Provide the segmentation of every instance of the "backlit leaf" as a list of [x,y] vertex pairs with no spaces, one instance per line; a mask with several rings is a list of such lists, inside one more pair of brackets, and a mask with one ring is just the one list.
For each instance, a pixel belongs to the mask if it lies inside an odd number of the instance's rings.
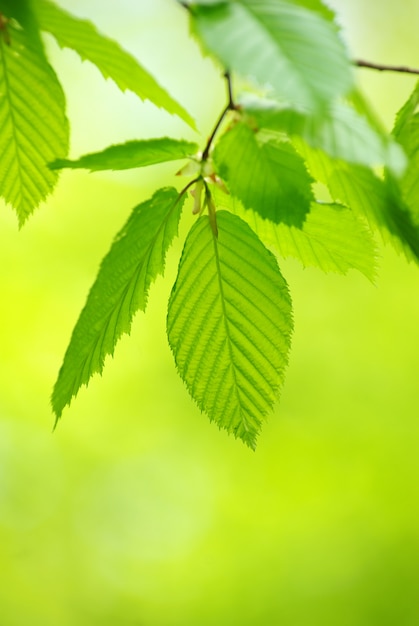
[[245,210],[238,200],[215,189],[213,193],[217,206],[228,208],[247,222],[258,235],[263,242],[274,249],[280,256],[297,258],[305,267],[314,266],[326,272],[345,274],[351,269],[356,269],[373,282],[376,276],[376,248],[370,232],[354,215],[352,211],[341,205],[335,204],[313,202],[305,221],[301,228],[289,227],[283,224],[275,224],[268,220],[263,219],[253,211]]
[[351,107],[342,103],[333,103],[329,109],[320,114],[312,114],[292,109],[272,100],[254,98],[243,103],[245,112],[254,119],[259,127],[285,132],[290,135],[299,135],[312,147],[321,149],[332,157],[342,159],[350,163],[372,166],[385,165],[396,174],[401,174],[406,166],[406,158],[401,147],[391,137],[372,128],[365,117],[361,116]]
[[161,87],[146,69],[142,67],[138,61],[115,41],[98,32],[94,25],[88,21],[77,18],[48,0],[36,0],[34,5],[41,29],[52,34],[62,48],[67,47],[78,53],[82,60],[88,60],[96,66],[105,78],[111,78],[122,91],[130,90],[143,100],[147,99],[157,106],[163,108],[171,114],[175,114],[195,129],[194,121],[181,105],[170,96],[165,89]]
[[145,311],[149,288],[159,274],[163,274],[166,252],[177,232],[184,196],[180,198],[175,188],[164,188],[157,191],[154,196],[136,207],[125,225],[116,237],[110,250],[103,260],[97,277],[75,327],[53,392],[52,403],[55,414],[59,418],[65,405],[70,403],[72,398],[83,384],[87,384],[91,376],[96,372],[102,372],[106,355],[114,353],[115,345],[123,333],[129,333],[134,314],[139,310]]
[[384,241],[392,243],[396,250],[405,252],[409,258],[412,254],[419,261],[419,229],[405,203],[397,181],[391,176],[382,179],[371,170],[359,165],[353,165],[340,161],[335,161],[319,150],[313,150],[299,141],[298,148],[304,155],[310,171],[316,179],[324,183],[328,188],[334,200],[344,204],[353,210],[355,214],[367,220],[372,231],[378,230]]
[[397,139],[402,145],[409,158],[409,163],[404,175],[399,182],[403,197],[411,213],[415,224],[419,226],[419,113],[417,109],[419,105],[419,83],[418,83],[407,101],[398,113],[393,133]]
[[192,12],[193,27],[206,48],[218,58],[226,69],[235,71],[247,78],[253,79],[261,86],[271,88],[281,98],[316,109],[322,109],[337,97],[346,93],[352,85],[352,70],[347,54],[334,26],[317,12],[284,0],[238,0],[233,2],[223,2],[213,6],[194,6]]
[[226,211],[217,211],[218,238],[214,233],[207,215],[201,216],[192,228],[185,243],[177,279],[170,298],[167,322],[168,339],[180,374],[193,398],[210,419],[254,449],[263,417],[271,410],[283,381],[293,325],[292,320],[291,302],[286,283],[280,272],[275,259],[245,222]]
[[121,170],[146,166],[174,160],[182,159],[192,155],[197,152],[199,146],[190,142],[168,138],[160,138],[147,140],[134,140],[118,145],[113,145],[99,152],[84,155],[76,160],[58,159],[49,166],[53,169],[64,168],[84,168],[92,171],[107,170]]
[[311,179],[307,172],[303,161],[289,142],[280,141],[275,137],[267,136],[260,133],[255,134],[246,124],[240,123],[225,133],[218,143],[214,151],[214,159],[219,175],[226,183],[231,193],[241,200],[245,208],[253,209],[263,217],[277,223],[282,222],[291,225],[301,226],[310,207],[310,203],[313,198],[311,187]]
[[[52,192],[57,179],[57,173],[50,171],[47,164],[55,158],[66,156],[68,148],[68,124],[65,113],[65,100],[63,92],[54,72],[47,61],[35,25],[31,22],[18,23],[17,18],[20,14],[17,10],[21,5],[16,5],[16,11],[12,13],[12,19],[4,27],[8,29],[6,35],[0,34],[0,194],[16,211],[21,225],[41,202]],[[26,14],[22,11],[22,21]]]

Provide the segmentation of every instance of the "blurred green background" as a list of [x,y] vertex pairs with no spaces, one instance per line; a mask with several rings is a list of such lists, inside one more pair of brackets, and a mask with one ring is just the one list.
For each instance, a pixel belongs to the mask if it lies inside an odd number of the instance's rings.
[[[292,356],[282,400],[264,428],[256,454],[215,428],[196,408],[177,375],[165,336],[165,309],[181,247],[179,239],[169,255],[166,277],[154,284],[147,313],[137,315],[131,337],[122,339],[114,359],[109,359],[102,378],[96,377],[65,412],[55,434],[49,398],[70,334],[102,257],[134,205],[147,198],[160,183],[172,184],[176,163],[140,171],[110,174],[64,173],[54,195],[19,232],[11,209],[0,206],[0,626],[394,626],[419,625],[419,383],[419,318],[418,269],[382,248],[379,278],[375,287],[355,273],[341,277],[308,270],[291,261],[280,263],[293,293],[296,326]],[[204,141],[224,103],[224,84],[215,68],[190,39],[184,13],[172,0],[121,0],[117,3],[94,0],[60,0],[60,5],[95,21],[101,30],[122,42],[196,118]],[[67,91],[72,131],[72,157],[132,138],[171,135],[196,140],[196,135],[179,121],[104,81],[97,70],[47,40],[50,55]],[[419,66],[418,1],[334,0],[352,55],[374,61]],[[388,127],[414,84],[414,77],[359,71],[359,80]],[[186,210],[182,230],[192,218]]]

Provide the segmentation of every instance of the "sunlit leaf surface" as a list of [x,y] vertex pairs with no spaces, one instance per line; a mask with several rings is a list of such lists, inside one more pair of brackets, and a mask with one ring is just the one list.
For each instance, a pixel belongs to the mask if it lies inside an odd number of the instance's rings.
[[23,224],[36,207],[52,192],[57,179],[57,173],[50,170],[47,164],[55,158],[65,156],[68,149],[68,124],[65,113],[65,100],[63,92],[54,72],[45,57],[42,46],[36,31],[12,19],[4,28],[5,32],[0,37],[0,195],[16,210],[20,224]]
[[227,132],[220,140],[214,152],[214,158],[219,174],[226,183],[231,193],[241,200],[246,208],[252,209],[262,216],[276,223],[283,223],[301,226],[309,209],[313,195],[311,189],[311,179],[300,156],[289,142],[281,141],[275,136],[256,134],[245,124],[239,123]]
[[244,104],[245,111],[253,118],[259,127],[285,132],[291,135],[300,135],[312,147],[321,149],[332,157],[342,159],[350,163],[372,166],[384,165],[397,174],[401,173],[406,165],[406,158],[401,147],[385,133],[381,133],[376,130],[368,123],[367,119],[359,114],[351,107],[342,103],[334,103],[328,110],[316,115],[292,109],[272,100],[260,99],[253,99]]
[[280,97],[314,108],[323,108],[332,100],[348,91],[352,83],[351,65],[335,27],[317,12],[284,0],[239,0],[234,2],[194,7],[192,12],[194,29],[208,50],[215,54],[227,70],[233,70],[256,81],[260,85],[270,88]]
[[351,210],[343,206],[335,204],[313,202],[302,228],[290,227],[283,224],[275,224],[269,220],[262,219],[256,212],[245,210],[239,201],[233,197],[225,194],[214,188],[213,193],[217,206],[228,208],[247,222],[258,235],[264,243],[273,248],[280,256],[297,258],[305,267],[316,267],[326,272],[345,274],[351,269],[356,269],[366,276],[369,280],[374,281],[376,274],[376,248],[371,233],[362,222],[357,219]]
[[176,234],[184,198],[179,198],[178,192],[173,188],[164,188],[157,191],[154,196],[136,207],[125,225],[116,237],[110,250],[103,260],[97,277],[75,327],[53,392],[52,403],[55,414],[59,418],[65,405],[69,403],[82,385],[87,383],[94,373],[102,371],[106,355],[113,354],[117,342],[123,333],[129,333],[134,314],[139,310],[145,311],[149,288],[159,274],[163,274],[166,252]]
[[93,171],[108,170],[121,170],[146,166],[174,160],[178,160],[192,155],[197,152],[199,146],[190,142],[168,138],[160,138],[147,140],[133,140],[122,144],[110,146],[102,151],[84,155],[77,160],[57,159],[49,166],[53,169],[66,168],[76,169],[83,168]]
[[51,33],[55,38],[60,46],[72,49],[78,53],[83,60],[88,60],[97,67],[105,78],[111,78],[122,91],[129,90],[133,92],[143,100],[147,99],[157,106],[177,115],[195,129],[194,121],[181,105],[170,96],[138,61],[115,41],[98,32],[95,26],[88,21],[77,18],[48,0],[36,0],[34,5],[41,29]]
[[218,238],[211,226],[208,216],[204,215],[193,226],[187,238],[181,259],[178,276],[170,298],[167,322],[168,339],[180,374],[198,405],[212,420],[253,448],[264,417],[272,407],[282,384],[287,361],[293,324],[290,298],[287,285],[279,270],[276,260],[244,221],[225,211],[217,211]]

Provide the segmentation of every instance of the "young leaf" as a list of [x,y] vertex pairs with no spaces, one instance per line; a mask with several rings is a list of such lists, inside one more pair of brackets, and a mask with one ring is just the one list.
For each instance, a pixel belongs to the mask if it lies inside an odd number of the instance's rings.
[[17,21],[20,12],[10,14],[14,18],[4,24],[4,29],[7,29],[7,38],[0,36],[0,194],[16,211],[21,226],[34,210],[51,192],[57,180],[57,173],[49,171],[47,163],[57,157],[62,157],[67,154],[69,129],[65,111],[65,100],[63,92],[55,74],[47,61],[35,26],[30,19],[26,23],[24,11],[22,14],[23,24]]
[[99,152],[84,155],[77,160],[58,159],[50,164],[51,169],[69,168],[74,169],[81,168],[90,169],[90,171],[111,170],[121,170],[140,167],[186,158],[197,152],[198,148],[196,144],[182,140],[177,140],[169,138],[159,138],[147,140],[134,140],[118,145],[113,145]]
[[166,253],[176,233],[185,196],[180,197],[175,188],[164,188],[157,191],[154,196],[136,207],[125,225],[116,237],[110,250],[103,260],[97,277],[74,329],[52,396],[52,405],[58,421],[65,405],[70,404],[72,398],[83,384],[87,384],[91,376],[96,372],[102,372],[106,355],[114,353],[115,345],[123,333],[129,333],[134,314],[139,310],[145,311],[149,288],[159,274],[163,272]]
[[256,134],[245,124],[239,123],[227,132],[219,141],[214,151],[214,160],[220,176],[226,183],[231,193],[241,200],[245,208],[252,209],[262,216],[276,223],[283,222],[289,225],[301,226],[310,207],[310,203],[313,198],[311,187],[311,179],[300,156],[296,152],[291,144],[268,136],[267,142],[262,134]]
[[384,165],[397,175],[402,173],[406,165],[406,158],[401,148],[391,137],[372,128],[365,117],[360,116],[352,107],[342,103],[333,103],[328,110],[320,114],[312,114],[300,111],[281,105],[273,100],[253,98],[243,102],[244,109],[255,121],[259,128],[264,128],[285,132],[290,135],[299,135],[312,147],[321,149],[329,155],[352,163],[370,166]]
[[48,0],[37,0],[34,5],[41,29],[52,34],[62,48],[66,47],[72,49],[78,53],[82,60],[88,60],[96,66],[105,78],[111,78],[122,91],[130,90],[143,100],[148,100],[172,114],[176,114],[194,129],[196,128],[194,120],[180,104],[172,98],[140,64],[133,56],[120,47],[118,43],[98,32],[91,22],[75,17]]
[[376,247],[370,232],[354,215],[352,211],[341,205],[313,202],[301,229],[280,224],[275,224],[268,220],[263,219],[253,211],[245,210],[238,200],[215,189],[213,193],[216,203],[229,209],[247,222],[265,244],[275,249],[280,256],[297,258],[305,267],[314,266],[326,272],[345,274],[351,269],[356,269],[373,282],[376,276]]
[[384,241],[392,243],[396,250],[405,252],[409,258],[412,254],[419,262],[419,229],[412,218],[411,214],[402,197],[398,183],[393,177],[387,176],[384,180],[380,178],[371,170],[362,166],[349,164],[342,161],[334,161],[321,151],[312,149],[299,140],[298,148],[304,155],[310,171],[316,179],[327,185],[334,201],[344,204],[353,210],[355,214],[367,220],[372,231],[378,229]]
[[284,0],[238,0],[234,2],[222,2],[214,6],[194,6],[192,10],[193,28],[206,48],[216,56],[227,70],[233,70],[244,76],[255,80],[259,85],[272,88],[279,97],[315,109],[323,109],[333,100],[347,92],[352,84],[351,64],[334,26],[317,12]]
[[275,259],[245,222],[227,211],[218,211],[216,215],[218,230],[217,237],[207,215],[201,216],[192,228],[185,243],[178,274],[169,302],[167,325],[168,339],[180,374],[193,398],[210,419],[254,449],[263,418],[272,407],[283,382],[293,328],[291,302],[286,283],[280,272]]
[[[419,228],[414,224],[411,215],[404,202],[397,184],[395,180],[388,178],[383,181],[368,169],[357,166],[347,167],[343,166],[335,170],[329,181],[329,188],[335,198],[340,198],[355,211],[364,215],[371,225],[378,227],[385,241],[390,241],[399,250],[407,248],[419,262]],[[387,233],[391,235],[390,240]]]

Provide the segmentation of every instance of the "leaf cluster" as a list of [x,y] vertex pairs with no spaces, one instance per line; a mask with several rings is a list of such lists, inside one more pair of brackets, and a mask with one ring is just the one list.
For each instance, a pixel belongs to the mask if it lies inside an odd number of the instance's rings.
[[[49,0],[11,2],[0,0],[0,14],[3,36],[0,42],[0,139],[3,147],[0,158],[0,189],[4,199],[15,207],[21,224],[54,187],[59,169],[122,170],[184,159],[181,173],[190,178],[182,190],[164,186],[136,207],[106,254],[73,332],[51,399],[56,419],[96,371],[100,373],[122,334],[129,333],[135,312],[146,309],[150,286],[164,270],[166,254],[177,233],[183,207],[190,205],[196,218],[185,240],[177,277],[168,303],[167,334],[179,374],[200,409],[219,426],[254,448],[263,422],[281,392],[289,356],[293,326],[292,305],[289,287],[279,268],[278,258],[292,256],[309,266],[343,274],[355,268],[373,282],[376,270],[376,234],[417,262],[419,258],[419,86],[399,112],[392,134],[381,129],[355,84],[354,69],[331,12],[320,0],[195,0],[180,3],[203,53],[211,56],[227,80],[227,102],[204,146],[172,137],[134,140],[71,160],[67,159],[68,129],[63,92],[45,54],[40,33],[49,31],[61,47],[68,47],[98,67],[103,76],[195,126],[193,119],[120,44],[100,34],[92,24],[72,16]],[[234,93],[235,78],[249,85],[246,92]],[[190,191],[194,200],[186,202]]]

